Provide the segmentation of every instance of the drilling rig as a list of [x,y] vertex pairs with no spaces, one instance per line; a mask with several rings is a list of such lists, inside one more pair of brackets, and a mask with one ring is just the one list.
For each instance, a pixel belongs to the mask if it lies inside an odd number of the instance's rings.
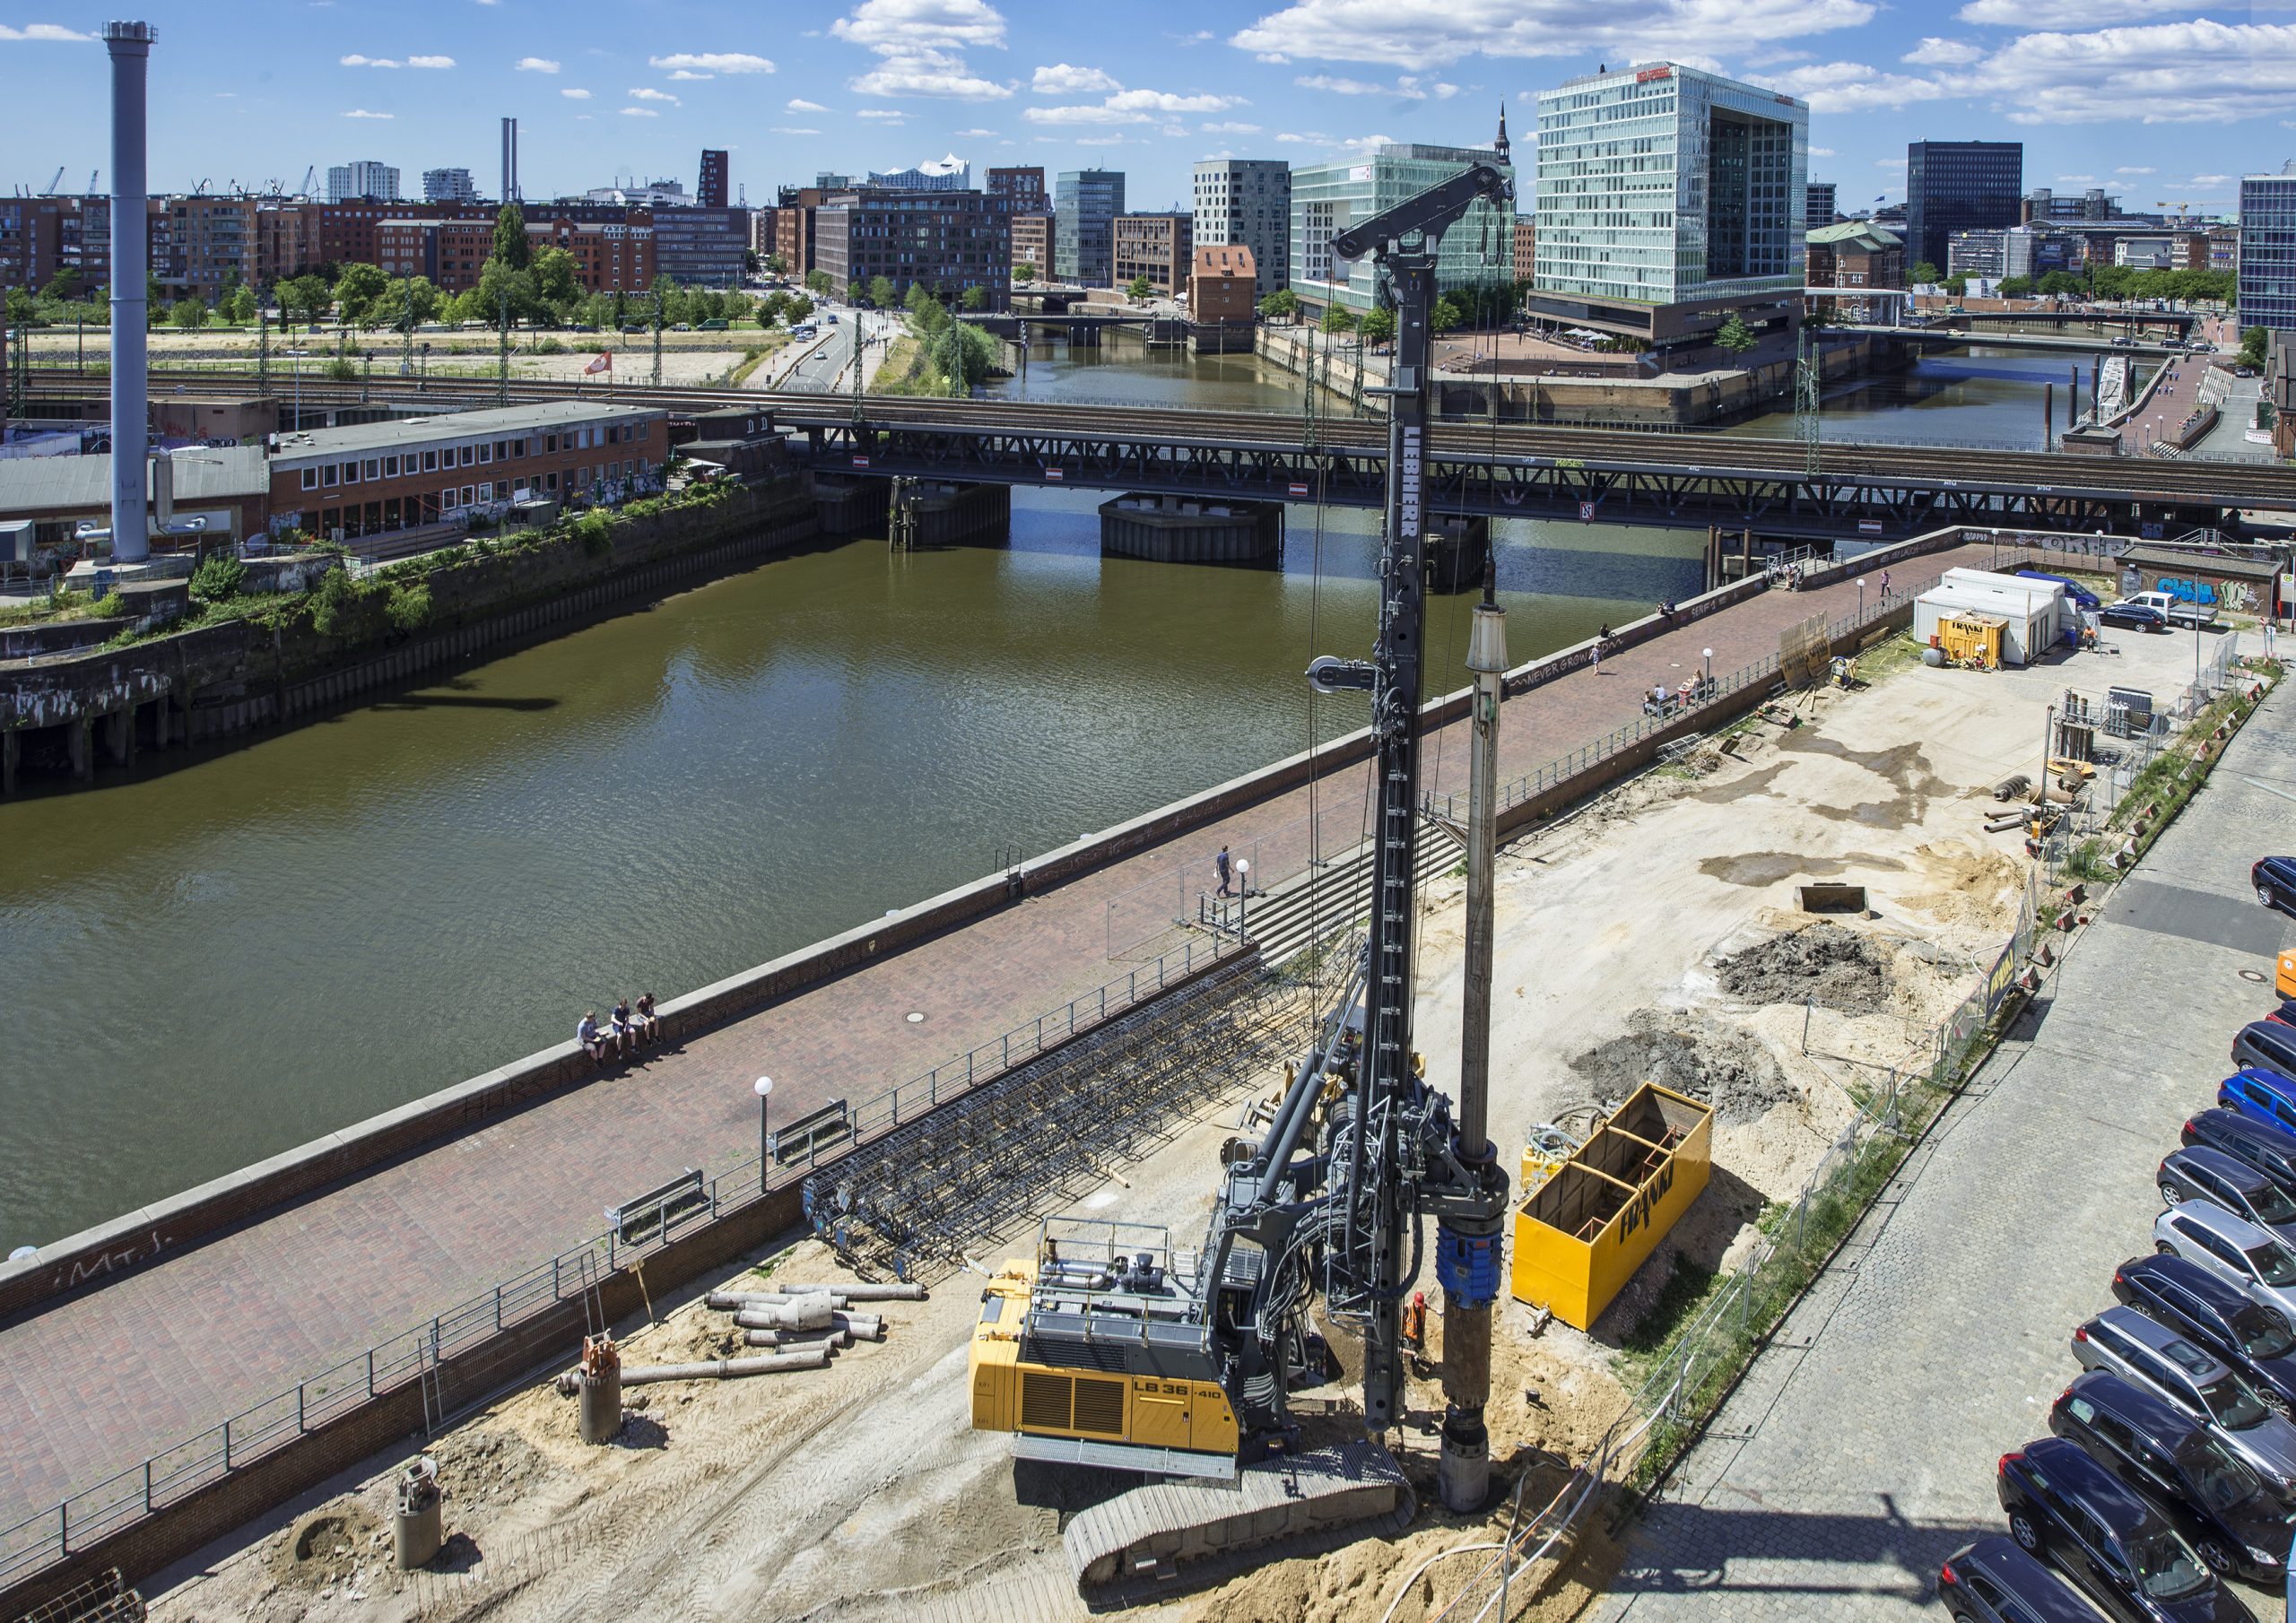
[[[1318,692],[1367,692],[1374,746],[1372,886],[1362,949],[1300,1059],[1261,1138],[1231,1140],[1222,1151],[1222,1185],[1201,1246],[1175,1248],[1164,1228],[1080,1218],[1047,1218],[1032,1257],[1006,1263],[986,1289],[969,1359],[974,1428],[1011,1433],[1018,1457],[1143,1473],[1160,1480],[1078,1515],[1065,1534],[1072,1570],[1083,1585],[1170,1567],[1178,1561],[1351,1520],[1408,1513],[1410,1492],[1380,1440],[1405,1419],[1404,1309],[1426,1262],[1422,1219],[1434,1218],[1433,1271],[1448,1295],[1443,1477],[1446,1501],[1480,1503],[1488,1476],[1483,1413],[1508,1183],[1483,1136],[1480,1098],[1455,1119],[1451,1098],[1430,1085],[1412,1040],[1425,525],[1423,502],[1431,325],[1440,236],[1478,199],[1507,204],[1512,187],[1499,169],[1479,164],[1334,237],[1336,256],[1374,256],[1388,279],[1396,312],[1378,634],[1370,659],[1315,658],[1307,675]],[[1314,1313],[1320,1298],[1322,1322],[1360,1344],[1361,1438],[1310,1447],[1292,1408],[1293,1394],[1331,1383],[1338,1367]]]

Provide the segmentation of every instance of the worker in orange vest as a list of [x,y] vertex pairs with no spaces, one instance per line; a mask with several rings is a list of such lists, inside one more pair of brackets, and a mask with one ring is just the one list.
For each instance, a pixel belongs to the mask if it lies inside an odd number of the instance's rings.
[[1414,1291],[1402,1315],[1401,1336],[1403,1343],[1411,1358],[1415,1372],[1423,1374],[1425,1359],[1427,1309],[1423,1292]]

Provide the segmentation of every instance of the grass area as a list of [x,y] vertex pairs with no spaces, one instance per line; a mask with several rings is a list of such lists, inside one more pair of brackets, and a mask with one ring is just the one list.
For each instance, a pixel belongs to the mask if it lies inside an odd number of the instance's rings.
[[1922,647],[1909,632],[1894,635],[1857,656],[1857,678],[1869,687],[1909,670],[1919,668],[1922,663]]
[[[2247,683],[2237,681],[2205,708],[2185,732],[2136,775],[2107,822],[2109,829],[2134,834],[2134,854],[2141,857],[2206,780],[2222,751],[2215,733],[2222,727],[2228,739],[2256,708]],[[2277,661],[2266,673],[2268,681],[2278,677]],[[2088,860],[2097,861],[2100,854],[2092,851]]]
[[761,347],[752,346],[745,352],[744,360],[729,370],[726,380],[730,386],[742,386],[752,376],[767,357],[770,352]]

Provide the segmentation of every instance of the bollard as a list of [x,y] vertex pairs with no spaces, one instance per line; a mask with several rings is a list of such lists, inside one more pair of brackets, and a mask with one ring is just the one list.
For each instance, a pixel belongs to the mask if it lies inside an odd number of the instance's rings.
[[400,1571],[412,1571],[428,1565],[443,1545],[442,1500],[435,1460],[426,1455],[408,1463],[399,1478],[394,1538],[396,1565]]

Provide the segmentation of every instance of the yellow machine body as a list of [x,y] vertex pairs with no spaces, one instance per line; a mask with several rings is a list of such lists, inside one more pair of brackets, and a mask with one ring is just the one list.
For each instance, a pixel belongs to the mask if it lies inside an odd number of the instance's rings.
[[1937,631],[1940,646],[1948,661],[1957,665],[1996,669],[2001,664],[2002,639],[2007,621],[1997,617],[1975,614],[1966,614],[1940,621]]
[[1517,1205],[1510,1287],[1518,1299],[1550,1309],[1555,1316],[1581,1330],[1588,1329],[1707,1185],[1711,1165],[1712,1107],[1652,1083],[1642,1084],[1582,1145]]

